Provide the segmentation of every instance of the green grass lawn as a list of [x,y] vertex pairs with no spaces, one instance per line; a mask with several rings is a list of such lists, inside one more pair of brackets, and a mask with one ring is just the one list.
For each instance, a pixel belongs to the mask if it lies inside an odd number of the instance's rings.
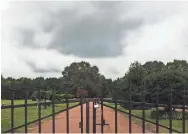
[[[172,126],[173,124],[172,128],[175,130],[182,132],[182,120],[172,120]],[[148,122],[145,122],[145,125],[146,129],[151,131],[152,129],[155,132],[156,125],[152,124]],[[145,117],[146,119],[151,121],[156,122],[156,120],[155,119],[151,119],[150,116],[150,114],[152,110],[145,110]],[[136,115],[140,117],[142,117],[142,110],[132,110],[132,114]],[[159,120],[159,124],[169,127],[169,120],[166,120],[162,119],[164,120]],[[134,117],[132,117],[133,122],[141,126],[142,126],[142,120]],[[169,130],[162,127],[159,127],[159,132],[162,133],[168,133],[169,131]],[[186,133],[188,133],[188,119],[187,121],[186,119],[185,124]],[[118,109],[120,109],[124,111],[129,112],[129,110],[127,110],[118,105]],[[104,103],[113,107],[115,107],[113,103]],[[129,118],[127,114],[124,115],[128,118]]]
[[[1,131],[3,132],[10,129],[11,127],[11,109],[1,109]],[[14,127],[16,127],[24,124],[25,123],[25,119],[24,110],[26,108],[15,108],[14,111]],[[28,109],[28,114],[27,119],[28,117],[28,122],[30,122],[34,120],[38,119],[38,110],[36,106],[29,106]],[[45,109],[41,108],[41,117],[43,117],[52,114],[52,106],[50,106]],[[57,112],[66,108],[66,104],[55,104],[55,112]],[[24,100],[15,100],[13,105],[24,104]],[[1,104],[10,105],[10,100],[1,100]],[[16,130],[14,131],[16,132],[24,132],[24,127]],[[28,99],[28,104],[35,103],[37,102],[30,100],[29,101]],[[70,103],[69,106],[72,106],[77,104],[79,103]],[[27,129],[32,128],[33,125],[29,125]],[[42,120],[42,122],[49,119],[53,119],[51,117],[44,120]]]

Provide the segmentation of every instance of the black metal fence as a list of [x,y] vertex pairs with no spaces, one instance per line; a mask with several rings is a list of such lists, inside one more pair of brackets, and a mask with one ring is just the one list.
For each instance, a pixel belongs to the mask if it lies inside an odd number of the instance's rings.
[[[38,122],[38,132],[41,133],[41,121],[50,117],[52,117],[52,132],[55,133],[55,115],[66,111],[67,123],[67,128],[66,132],[69,133],[69,110],[78,106],[80,106],[80,103],[85,103],[84,101],[80,102],[80,99],[70,99],[66,98],[65,100],[55,100],[54,90],[52,90],[52,94],[51,99],[49,102],[46,102],[46,99],[43,103],[41,100],[41,98],[42,97],[38,97],[37,103],[35,102],[36,100],[31,103],[28,104],[28,99],[32,99],[31,96],[28,96],[30,91],[26,89],[21,91],[25,91],[24,96],[24,104],[17,104],[15,105],[14,103],[16,99],[15,98],[15,92],[18,91],[20,92],[20,90],[16,90],[12,89],[11,95],[12,95],[10,102],[10,105],[3,104],[3,101],[1,105],[1,110],[8,109],[10,109],[10,113],[11,125],[10,129],[3,132],[2,130],[2,133],[13,133],[17,130],[24,127],[25,128],[23,132],[28,133],[28,125],[34,124],[34,123]],[[17,126],[15,127],[14,117],[15,113],[14,110],[17,108],[24,108],[24,124],[19,126]],[[28,107],[34,107],[32,106],[37,106],[38,112],[38,119],[28,122]],[[46,115],[48,116],[41,117],[41,110],[42,108],[46,108],[46,106],[48,106],[51,105],[52,107],[52,114]],[[63,109],[56,112],[55,109],[55,104],[66,104],[66,108],[63,108]],[[72,106],[69,106],[69,103],[75,103],[75,102],[79,103]],[[40,96],[41,92],[40,90],[37,90],[39,95]]]
[[[161,129],[167,129],[170,133],[174,132],[179,133],[184,133],[188,132],[188,93],[185,89],[183,90],[173,90],[157,93],[149,93],[142,90],[139,95],[133,95],[131,88],[127,93],[128,95],[123,94],[122,92],[118,94],[116,89],[116,93],[114,93],[114,99],[112,100],[107,100],[103,99],[105,103],[106,102],[110,103],[114,103],[114,106],[105,104],[103,104],[107,107],[111,108],[115,110],[115,126],[116,124],[117,117],[116,112],[117,111],[124,113],[128,115],[129,121],[129,133],[132,133],[132,125],[133,120],[132,118],[140,119],[142,121],[139,123],[141,127],[142,125],[142,132],[145,133],[148,128],[146,127],[146,123],[154,124],[152,125],[155,126],[155,131],[151,130],[147,130],[147,131],[159,133],[160,132],[167,132],[165,131],[158,131]],[[183,121],[177,126],[182,127],[177,130],[173,128],[173,120],[179,120]],[[164,120],[169,122],[169,125],[165,125],[162,123],[160,123],[160,120]],[[150,116],[151,117],[146,116],[146,111],[148,111],[149,110],[152,112]],[[139,116],[135,114],[137,111],[141,111],[142,115],[141,113]],[[136,102],[132,100],[133,97],[138,97]],[[117,109],[117,102],[122,108]],[[166,116],[162,118],[161,115],[163,114],[167,115]],[[121,96],[125,96],[127,97],[123,99]],[[145,99],[149,97],[150,97],[149,101]],[[119,130],[115,130],[116,133]]]
[[[11,105],[2,105],[0,110],[7,109],[11,109],[11,128],[2,133],[14,133],[18,129],[24,127],[24,132],[28,134],[28,125],[38,122],[38,132],[42,134],[41,127],[41,121],[47,118],[52,117],[52,132],[54,133],[56,132],[55,127],[55,115],[66,111],[66,132],[68,133],[70,132],[69,123],[70,125],[69,118],[69,110],[78,106],[80,106],[80,123],[78,124],[80,127],[80,132],[82,133],[84,132],[89,133],[90,129],[90,110],[91,110],[89,106],[90,102],[93,102],[93,107],[92,111],[93,119],[93,133],[96,133],[96,126],[99,125],[101,126],[101,133],[104,133],[104,129],[105,125],[110,125],[105,123],[104,116],[104,109],[103,111],[104,106],[115,110],[114,115],[114,121],[115,129],[114,133],[118,133],[118,112],[124,113],[128,115],[129,125],[129,133],[132,133],[132,122],[134,122],[134,118],[140,119],[141,121],[142,132],[150,131],[146,126],[146,122],[155,125],[155,133],[159,133],[161,128],[167,129],[170,133],[174,132],[179,133],[186,133],[186,129],[188,126],[186,126],[186,120],[188,120],[188,109],[187,104],[188,106],[187,100],[185,99],[188,94],[185,92],[181,92],[181,95],[184,96],[183,101],[178,102],[181,104],[173,104],[173,92],[167,92],[162,94],[169,94],[169,103],[164,104],[159,102],[161,102],[160,99],[161,93],[155,93],[155,102],[149,102],[145,101],[145,94],[141,91],[141,101],[138,102],[132,101],[132,96],[130,90],[128,97],[124,100],[119,100],[118,98],[110,99],[103,98],[99,98],[97,103],[100,104],[101,114],[101,123],[97,124],[96,119],[96,110],[95,106],[96,102],[94,98],[90,98],[82,99],[84,98],[72,99],[67,99],[63,101],[59,100],[56,100],[54,94],[54,90],[52,90],[52,97],[50,102],[41,102],[41,98],[39,98],[38,103],[34,103],[30,104],[28,102],[28,91],[24,89],[25,93],[24,100],[24,104],[20,104],[16,105],[14,104],[15,100],[15,90],[12,90],[12,94]],[[17,126],[15,128],[14,115],[14,108],[24,108],[24,115],[25,121],[23,125]],[[179,112],[181,117],[180,119],[182,122],[182,127],[181,131],[173,128],[173,119],[174,121],[173,113],[176,108],[182,110]],[[38,106],[38,119],[28,122],[28,107],[32,106]],[[165,119],[169,121],[169,126],[164,125],[159,123],[161,119],[160,115],[160,111],[161,111],[160,107],[162,107],[164,111],[168,113],[168,118]],[[52,108],[52,114],[42,117],[41,116],[41,112],[42,106],[46,106],[51,104]],[[153,119],[148,119],[148,116],[146,116],[146,111],[149,109],[155,109],[154,111],[155,115]],[[66,104],[66,108],[61,110],[57,112],[55,110],[55,104],[62,104]],[[84,124],[83,117],[84,110],[83,105],[86,104],[86,123]],[[141,111],[141,115],[139,116],[135,114],[135,107],[140,107],[136,109]],[[77,101],[77,104],[73,106],[69,106],[69,104]],[[40,90],[38,90],[39,97],[41,94]],[[86,130],[83,129],[86,124]],[[180,92],[177,93],[180,94]]]

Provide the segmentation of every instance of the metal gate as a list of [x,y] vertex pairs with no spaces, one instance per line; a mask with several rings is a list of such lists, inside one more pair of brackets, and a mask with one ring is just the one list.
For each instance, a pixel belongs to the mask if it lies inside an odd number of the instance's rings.
[[[95,126],[101,126],[100,132],[103,133],[104,131],[104,126],[108,125],[110,124],[105,123],[105,121],[103,117],[103,100],[102,98],[98,99],[88,98],[85,103],[86,107],[86,119],[85,117],[86,121],[85,125],[86,130],[84,132],[83,114],[83,104],[81,104],[81,121],[79,125],[80,127],[80,132],[82,133],[86,132],[87,133],[95,133],[97,132],[96,128],[98,128]],[[96,119],[97,119],[97,115],[96,113],[97,109],[100,109],[100,113],[99,115],[100,120],[98,123]],[[91,122],[90,120],[92,120],[92,125],[90,124]],[[89,106],[92,105],[92,107]],[[91,127],[93,128],[90,128]]]
[[[101,126],[100,132],[104,134],[104,126],[112,124],[106,124],[104,117],[104,112],[103,108],[106,107],[110,108],[114,110],[114,122],[115,129],[114,133],[118,133],[118,115],[117,117],[118,112],[124,113],[128,115],[129,125],[129,133],[132,133],[132,126],[133,118],[140,119],[142,122],[141,127],[144,134],[147,128],[146,127],[146,122],[155,125],[155,132],[158,133],[160,128],[164,128],[170,131],[168,132],[170,133],[174,132],[179,133],[185,133],[187,128],[186,123],[188,116],[186,110],[188,110],[187,104],[188,106],[187,100],[183,99],[180,105],[173,104],[173,96],[179,94],[182,96],[188,96],[187,92],[178,92],[174,91],[174,92],[154,93],[150,96],[154,95],[154,102],[147,102],[144,97],[148,93],[140,93],[141,100],[138,102],[132,100],[132,96],[131,89],[128,93],[126,100],[119,98],[117,100],[117,96],[112,99],[102,98],[102,97],[98,99],[99,101],[101,112],[100,116],[101,120],[100,122],[96,122],[96,113],[95,102],[93,98],[77,99],[67,99],[63,101],[56,101],[53,94],[54,90],[52,90],[52,98],[50,102],[43,102],[35,103],[31,103],[33,104],[28,103],[28,90],[21,90],[25,92],[25,97],[24,104],[14,104],[15,98],[15,90],[11,90],[12,99],[10,100],[11,104],[9,105],[2,105],[0,110],[10,109],[10,116],[11,128],[8,130],[2,132],[5,133],[14,133],[18,129],[24,127],[24,132],[28,134],[28,125],[38,122],[38,132],[41,133],[41,121],[47,118],[52,117],[52,132],[54,133],[56,132],[55,127],[55,116],[60,113],[66,111],[66,132],[68,133],[70,132],[69,123],[69,111],[73,108],[80,106],[80,111],[81,115],[80,118],[80,122],[78,125],[81,133],[87,132],[85,133],[96,133],[96,126]],[[172,115],[173,111],[172,108],[177,108],[182,110],[182,116],[181,121],[182,126],[181,130],[177,130],[173,128],[173,120]],[[166,107],[170,106],[168,122],[169,120],[169,126],[167,126],[160,124],[159,113],[159,107]],[[17,108],[24,108],[24,124],[16,127],[14,121],[15,121],[14,114],[14,110]],[[38,119],[28,122],[28,107],[32,106],[38,106]],[[146,112],[147,108],[153,108],[157,112],[156,117],[154,122],[146,118]],[[52,114],[42,117],[41,116],[41,112],[42,106],[47,105],[52,105]],[[163,94],[168,94],[170,99],[170,105],[160,103],[161,101],[160,97]],[[55,104],[62,104],[62,103],[66,104],[66,108],[61,110],[57,112],[55,110]],[[140,116],[136,115],[132,112],[136,104],[142,112]],[[80,102],[72,107],[68,105],[72,102]],[[84,120],[83,116],[86,116],[86,126],[84,126]],[[84,115],[84,104],[86,107],[86,115]],[[128,110],[128,111],[123,110],[118,107],[121,107]],[[92,108],[89,106],[92,102]],[[92,118],[92,126],[91,123],[91,116]],[[40,96],[40,90],[38,90]],[[110,103],[113,105],[108,105]],[[89,111],[93,111],[92,113]],[[83,129],[86,128],[86,130]]]

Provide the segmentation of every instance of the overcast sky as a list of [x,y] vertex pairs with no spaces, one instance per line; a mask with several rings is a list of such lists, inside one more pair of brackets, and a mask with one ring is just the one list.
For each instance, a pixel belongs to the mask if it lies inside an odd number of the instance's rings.
[[1,18],[1,44],[1,68],[2,74],[6,77],[10,76],[15,78],[22,77],[31,77],[31,78],[40,76],[47,77],[60,77],[64,67],[73,62],[78,62],[83,60],[99,67],[100,73],[104,74],[107,78],[113,78],[122,77],[127,70],[131,62],[138,61],[143,63],[149,60],[160,60],[164,62],[171,61],[174,59],[188,60],[188,2],[114,2],[62,2],[43,2],[32,1],[28,2],[18,2],[4,3],[5,7],[2,9]]

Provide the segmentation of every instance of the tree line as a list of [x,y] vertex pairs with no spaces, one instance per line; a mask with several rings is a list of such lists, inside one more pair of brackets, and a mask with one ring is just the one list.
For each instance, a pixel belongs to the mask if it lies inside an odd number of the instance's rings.
[[171,100],[171,96],[173,98],[172,101],[173,104],[183,104],[185,99],[185,103],[188,104],[188,65],[187,61],[183,60],[175,60],[172,62],[167,62],[165,65],[163,62],[159,61],[149,61],[144,64],[142,64],[136,61],[130,65],[128,72],[125,73],[125,76],[114,81],[113,82],[113,90],[114,88],[113,96],[119,98],[117,99],[129,100],[130,88],[131,90],[132,101],[141,101],[143,98],[145,102],[154,103],[156,103],[157,97],[156,99],[157,95],[158,94],[160,102],[158,103],[166,104],[170,105]]
[[184,96],[180,93],[188,91],[188,65],[187,61],[183,60],[173,60],[175,61],[164,63],[161,61],[149,61],[143,64],[136,61],[131,64],[128,70],[123,77],[114,80],[106,78],[104,75],[100,74],[98,66],[92,66],[90,63],[82,61],[83,62],[73,62],[62,71],[62,77],[58,78],[48,78],[38,77],[33,79],[29,78],[22,77],[17,79],[11,77],[5,78],[1,75],[1,89],[2,99],[11,99],[12,90],[15,90],[14,95],[15,99],[23,99],[25,95],[25,90],[30,91],[28,96],[32,96],[32,94],[40,89],[44,91],[50,91],[55,90],[56,94],[70,94],[76,97],[77,91],[80,89],[85,89],[87,92],[87,97],[101,96],[106,97],[117,97],[120,99],[127,99],[131,88],[132,99],[136,101],[140,99],[143,90],[146,97],[145,99],[149,101],[153,101],[151,96],[156,93],[162,94],[160,96],[168,101],[169,97],[167,97],[165,92],[174,92],[178,91],[174,97],[178,100],[182,100]]

